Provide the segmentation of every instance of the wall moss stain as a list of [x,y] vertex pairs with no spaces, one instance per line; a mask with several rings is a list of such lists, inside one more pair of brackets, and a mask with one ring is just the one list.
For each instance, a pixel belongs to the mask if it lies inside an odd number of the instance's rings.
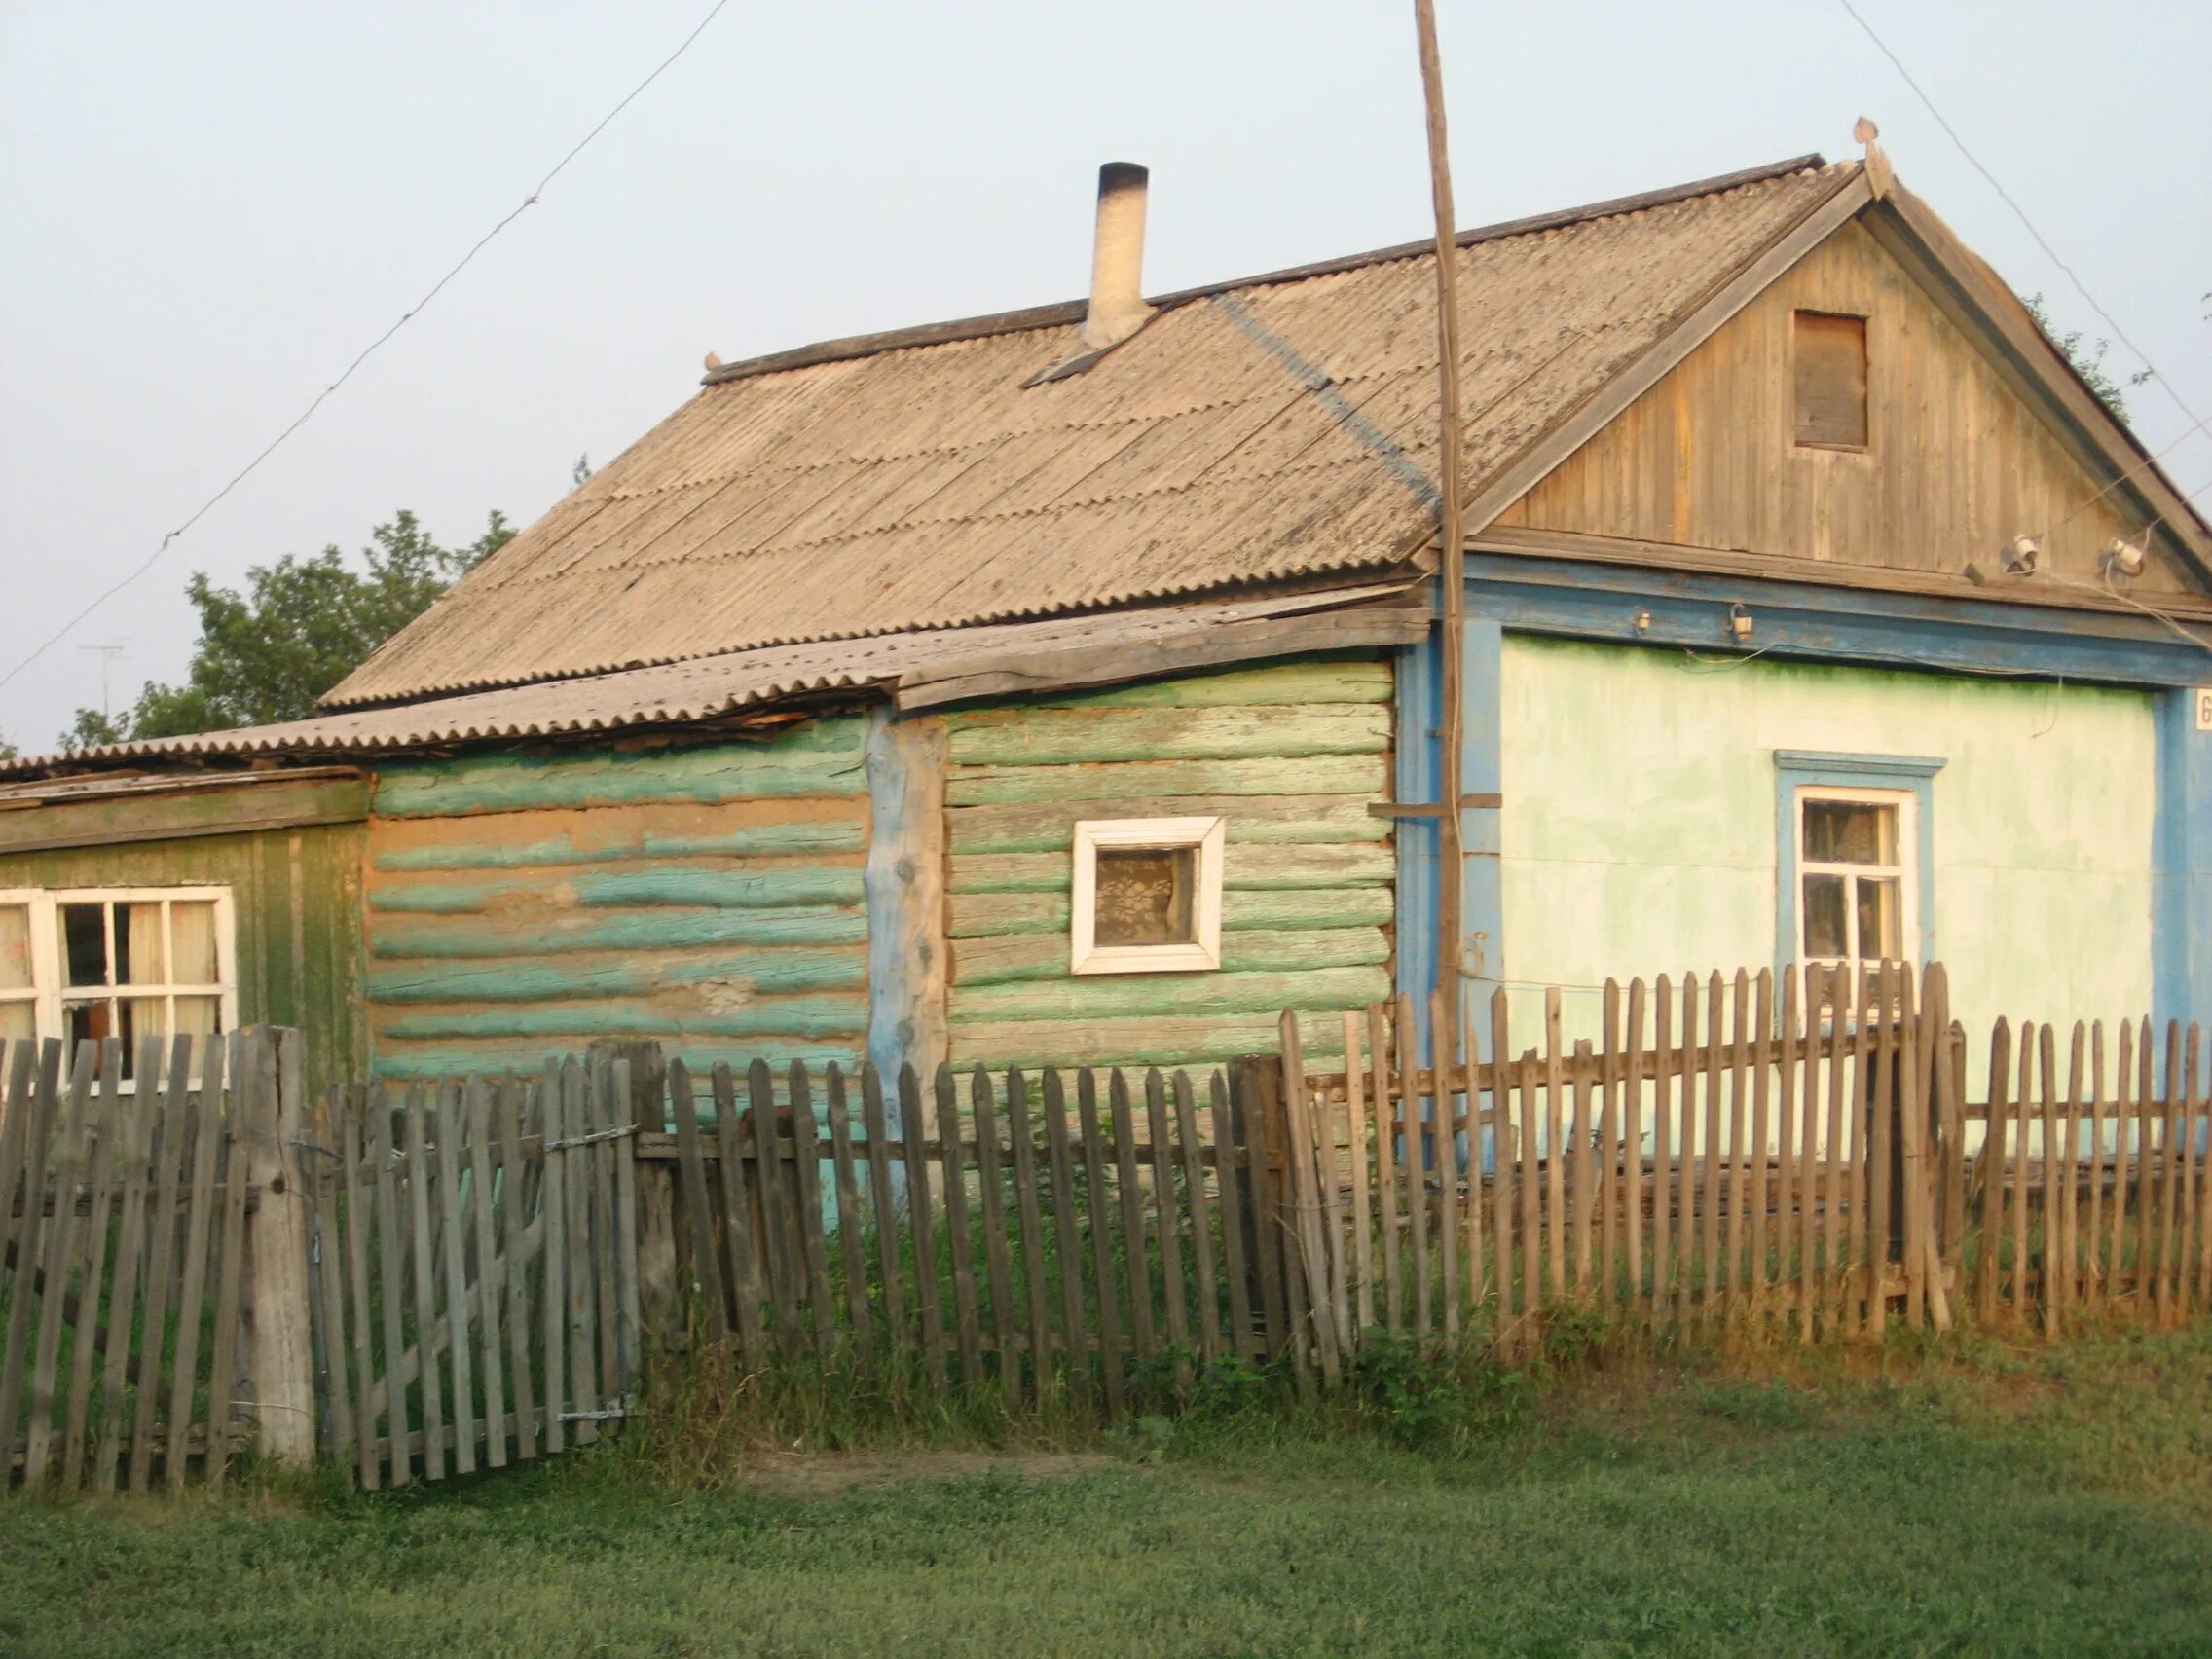
[[[1947,762],[1933,781],[1936,953],[1949,969],[1954,1015],[1983,1033],[1999,1015],[2060,1022],[2138,1014],[2149,1001],[2155,729],[2150,696],[2123,690],[1765,661],[1739,662],[1722,671],[1673,652],[1508,636],[1504,660],[1504,887],[1508,978],[1566,985],[1571,1037],[1593,1035],[1603,978],[1777,965],[1776,749],[1939,756]],[[1532,1041],[1536,991],[1516,992],[1516,1041]]]
[[[1327,1053],[1335,1012],[1387,995],[1394,869],[1390,822],[1366,811],[1385,794],[1391,736],[1391,669],[1377,659],[1333,657],[1194,677],[1105,692],[1015,700],[949,714],[947,933],[951,940],[950,1048],[959,1063],[1202,1065],[1273,1046],[1275,1016],[1285,1008],[1315,1011],[1313,1040]],[[1068,973],[1072,826],[1081,820],[1220,815],[1227,820],[1221,973],[1075,977]]]
[[399,769],[379,786],[368,863],[368,988],[378,1075],[429,1078],[576,1050],[594,1036],[630,1034],[707,1044],[728,1058],[761,1051],[855,1064],[865,1048],[867,929],[862,866],[867,837],[862,720],[842,716],[794,727],[770,742],[537,759],[507,756]]

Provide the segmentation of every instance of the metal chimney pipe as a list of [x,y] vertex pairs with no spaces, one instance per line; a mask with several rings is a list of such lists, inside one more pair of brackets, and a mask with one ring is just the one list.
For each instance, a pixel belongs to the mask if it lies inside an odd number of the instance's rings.
[[1080,336],[1084,346],[1096,350],[1116,345],[1140,329],[1153,312],[1140,295],[1148,177],[1148,168],[1132,163],[1111,162],[1100,166],[1090,298]]

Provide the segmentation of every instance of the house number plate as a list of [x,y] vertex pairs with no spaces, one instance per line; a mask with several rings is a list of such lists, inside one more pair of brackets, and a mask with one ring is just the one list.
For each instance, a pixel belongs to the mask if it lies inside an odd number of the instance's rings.
[[2195,693],[2195,726],[2200,731],[2212,731],[2212,687],[2199,687]]

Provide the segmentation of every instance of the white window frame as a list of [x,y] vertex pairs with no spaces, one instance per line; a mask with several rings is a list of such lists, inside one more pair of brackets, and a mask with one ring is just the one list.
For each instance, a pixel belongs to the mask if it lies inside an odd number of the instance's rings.
[[[1828,967],[1878,964],[1886,960],[1912,963],[1919,961],[1920,940],[1918,792],[1911,789],[1888,789],[1815,783],[1795,786],[1793,811],[1795,903],[1797,926],[1795,956],[1800,965]],[[1847,887],[1844,910],[1847,941],[1855,948],[1842,956],[1815,956],[1808,949],[1809,909],[1804,893],[1806,877],[1825,874],[1849,878],[1894,876],[1899,880],[1899,951],[1894,957],[1867,956],[1857,949],[1859,924],[1855,891]],[[1884,865],[1812,860],[1805,855],[1805,807],[1814,802],[1883,805],[1895,809],[1898,862]]]
[[[1226,819],[1217,816],[1084,821],[1074,824],[1070,969],[1077,976],[1147,973],[1218,971],[1221,965],[1221,928]],[[1096,943],[1096,859],[1101,848],[1197,852],[1193,899],[1194,940],[1169,944],[1103,946]]]
[[[175,999],[218,997],[221,1028],[225,1033],[238,1029],[238,991],[234,895],[228,886],[181,885],[161,887],[98,887],[53,889],[0,889],[0,906],[25,906],[28,910],[33,985],[28,995],[19,990],[0,991],[0,1001],[32,1003],[38,1039],[64,1037],[63,1006],[76,1002],[108,1001],[160,1002],[163,1011],[165,1038],[175,1031]],[[73,987],[63,984],[65,978],[59,911],[63,905],[97,903],[110,905],[161,903],[165,974],[172,971],[174,943],[169,906],[175,903],[214,903],[217,979],[212,983],[158,983]],[[114,973],[113,908],[109,909],[108,971]]]

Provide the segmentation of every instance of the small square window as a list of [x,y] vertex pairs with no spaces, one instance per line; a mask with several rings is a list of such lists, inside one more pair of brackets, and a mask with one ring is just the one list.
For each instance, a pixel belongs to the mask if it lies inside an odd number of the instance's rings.
[[1794,386],[1795,389],[1794,441],[1800,447],[1863,450],[1868,444],[1866,318],[1860,316],[1799,311],[1793,316]]
[[1071,972],[1078,975],[1206,971],[1219,969],[1225,820],[1210,818],[1083,821],[1074,826],[1071,931]]

